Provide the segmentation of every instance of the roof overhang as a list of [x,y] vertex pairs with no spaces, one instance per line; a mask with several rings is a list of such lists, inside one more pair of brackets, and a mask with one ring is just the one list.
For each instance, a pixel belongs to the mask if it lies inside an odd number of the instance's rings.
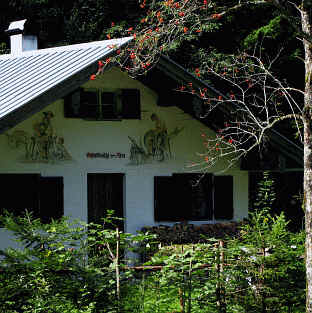
[[97,61],[103,59],[107,58],[114,54],[117,48],[121,48],[132,40],[130,36],[125,38],[103,41],[46,49],[25,52],[19,56],[9,55],[0,55],[0,134],[13,127],[41,110],[49,104],[61,98],[82,84],[88,81],[91,74],[97,72]]

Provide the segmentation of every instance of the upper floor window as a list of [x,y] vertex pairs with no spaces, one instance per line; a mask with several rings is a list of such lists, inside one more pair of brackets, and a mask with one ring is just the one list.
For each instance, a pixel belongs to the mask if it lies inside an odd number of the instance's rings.
[[72,118],[79,118],[95,120],[109,120],[132,119],[141,119],[140,92],[138,89],[121,89],[113,91],[108,91],[100,89],[86,89],[80,88],[65,97],[64,104],[64,109],[65,117]]

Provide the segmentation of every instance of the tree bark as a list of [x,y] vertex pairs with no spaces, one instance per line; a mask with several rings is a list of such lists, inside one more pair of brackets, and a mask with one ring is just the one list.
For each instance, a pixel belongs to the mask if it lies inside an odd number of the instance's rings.
[[[312,313],[312,88],[311,84],[312,66],[312,50],[311,43],[304,39],[303,41],[305,54],[305,83],[304,106],[303,114],[304,134],[304,193],[305,221],[306,241],[305,245],[306,281],[306,313]],[[303,6],[301,13],[302,30],[311,35],[310,9]]]
[[116,287],[117,301],[117,305],[118,311],[119,313],[120,297],[120,279],[119,262],[119,258],[120,240],[120,235],[119,230],[120,229],[116,228],[116,259],[115,257],[116,267],[115,269],[116,273]]

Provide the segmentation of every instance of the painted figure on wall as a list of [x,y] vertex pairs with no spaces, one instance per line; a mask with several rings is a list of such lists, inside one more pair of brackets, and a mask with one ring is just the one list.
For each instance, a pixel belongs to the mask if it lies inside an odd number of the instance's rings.
[[165,122],[159,118],[158,114],[152,113],[150,118],[155,123],[155,128],[150,129],[144,134],[143,139],[143,144],[141,138],[138,143],[133,137],[128,137],[131,143],[130,150],[130,163],[136,165],[143,164],[150,160],[156,160],[162,162],[171,158],[172,156],[170,141],[181,132],[183,128],[176,127],[170,134],[168,131]]
[[22,147],[25,153],[23,161],[30,162],[50,162],[72,160],[71,156],[67,150],[64,145],[64,138],[56,135],[51,121],[54,117],[53,112],[47,111],[43,112],[43,116],[41,120],[33,125],[33,134],[31,137],[26,131],[20,130],[14,130],[11,134],[7,134],[8,140],[9,145],[13,148],[17,148]]

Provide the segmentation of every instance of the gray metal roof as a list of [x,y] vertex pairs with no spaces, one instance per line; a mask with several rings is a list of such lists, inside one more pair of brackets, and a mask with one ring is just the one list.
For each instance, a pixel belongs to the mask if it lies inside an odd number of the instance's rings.
[[9,114],[15,111],[44,93],[101,59],[108,57],[114,50],[111,46],[119,47],[131,41],[132,37],[125,37],[125,38],[109,40],[66,46],[22,52],[20,55],[0,55],[0,125],[2,119]]

